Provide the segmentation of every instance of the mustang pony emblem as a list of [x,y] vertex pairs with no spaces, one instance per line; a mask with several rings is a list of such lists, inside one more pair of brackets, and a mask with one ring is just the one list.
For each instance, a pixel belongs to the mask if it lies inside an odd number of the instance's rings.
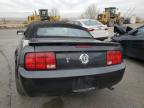
[[87,64],[89,61],[89,56],[86,54],[81,54],[79,58],[82,63],[83,64]]

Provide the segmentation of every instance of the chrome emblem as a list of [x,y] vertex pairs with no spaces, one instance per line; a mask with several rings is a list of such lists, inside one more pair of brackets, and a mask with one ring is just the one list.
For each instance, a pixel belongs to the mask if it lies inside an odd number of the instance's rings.
[[83,64],[87,64],[89,62],[89,58],[88,54],[81,54],[79,58],[82,63]]

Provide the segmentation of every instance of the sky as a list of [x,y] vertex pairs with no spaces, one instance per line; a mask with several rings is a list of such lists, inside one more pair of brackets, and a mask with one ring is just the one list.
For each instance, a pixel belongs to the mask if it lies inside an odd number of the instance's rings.
[[59,10],[62,17],[67,18],[71,17],[74,18],[79,16],[89,5],[94,4],[96,5],[98,10],[101,12],[102,12],[105,7],[113,6],[118,8],[123,14],[125,16],[127,16],[127,11],[130,10],[131,10],[130,14],[132,15],[136,15],[139,17],[144,18],[144,13],[143,15],[144,7],[144,0],[0,0],[0,17],[26,17],[29,15],[31,15],[34,10],[37,10],[43,8],[49,9],[54,8],[60,9]]

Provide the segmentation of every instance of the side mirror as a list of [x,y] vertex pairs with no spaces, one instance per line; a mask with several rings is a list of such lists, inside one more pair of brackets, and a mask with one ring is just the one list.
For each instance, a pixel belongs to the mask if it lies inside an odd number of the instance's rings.
[[25,33],[25,31],[23,30],[18,30],[17,33],[17,35],[24,35]]

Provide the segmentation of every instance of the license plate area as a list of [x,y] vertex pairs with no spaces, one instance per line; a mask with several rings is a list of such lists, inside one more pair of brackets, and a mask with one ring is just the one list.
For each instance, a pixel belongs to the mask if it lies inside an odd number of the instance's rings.
[[106,65],[106,58],[105,54],[106,56],[105,52],[65,52],[63,53],[56,53],[57,65],[57,69],[79,69],[88,68],[97,67],[101,67]]
[[94,78],[93,78],[85,77],[87,78],[82,78],[74,79],[72,83],[72,90],[73,92],[77,92],[77,93],[81,92],[94,91],[96,89],[94,85]]

